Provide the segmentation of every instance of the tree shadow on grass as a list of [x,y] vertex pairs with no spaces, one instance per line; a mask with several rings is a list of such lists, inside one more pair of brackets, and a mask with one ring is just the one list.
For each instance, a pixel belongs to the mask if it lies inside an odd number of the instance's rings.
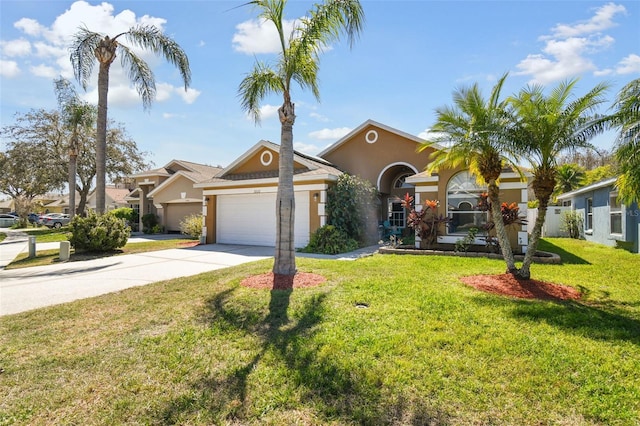
[[[289,317],[291,290],[271,290],[267,314],[260,309],[234,303],[234,288],[218,294],[209,300],[204,318],[211,326],[233,335],[259,338],[260,348],[245,362],[227,371],[215,371],[191,384],[193,391],[171,401],[159,415],[162,422],[172,424],[203,410],[209,411],[206,417],[216,422],[246,423],[259,421],[258,415],[250,410],[260,396],[256,386],[264,385],[251,376],[258,370],[279,369],[284,366],[289,373],[287,381],[294,381],[283,386],[280,393],[286,396],[272,403],[268,409],[286,415],[287,410],[304,413],[307,409],[312,416],[319,416],[320,421],[340,421],[359,424],[405,424],[409,425],[446,424],[446,415],[436,410],[430,410],[428,404],[417,401],[415,397],[398,394],[390,403],[388,398],[383,401],[379,383],[374,383],[361,372],[349,369],[339,360],[322,354],[323,345],[313,338],[322,323],[327,293],[314,294],[292,313],[294,318]],[[286,395],[293,393],[293,388],[298,395],[295,401],[287,400]]]
[[[626,310],[615,303],[594,304],[577,301],[541,301],[505,299],[505,303],[510,304],[510,315],[519,320],[525,320],[537,323],[546,323],[565,331],[596,340],[615,342],[616,341],[626,341],[640,346],[640,321],[630,316]],[[489,303],[486,298],[476,298],[477,303]],[[490,304],[495,305],[493,300]]]
[[559,255],[562,261],[562,263],[569,264],[590,265],[591,263],[584,259],[570,252],[569,252],[547,240],[542,239],[539,242],[538,250],[555,253]]

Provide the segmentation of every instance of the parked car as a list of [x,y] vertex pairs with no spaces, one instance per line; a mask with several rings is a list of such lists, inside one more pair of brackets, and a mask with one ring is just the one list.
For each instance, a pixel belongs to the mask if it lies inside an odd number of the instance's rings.
[[37,223],[40,216],[39,214],[35,213],[29,213],[28,216],[28,221],[31,223]]
[[68,214],[55,213],[46,215],[42,218],[40,223],[50,228],[56,228],[56,229],[68,224],[70,221],[70,217]]
[[12,226],[17,222],[19,218],[16,216],[10,214],[2,213],[4,214],[0,214],[0,227],[6,228]]

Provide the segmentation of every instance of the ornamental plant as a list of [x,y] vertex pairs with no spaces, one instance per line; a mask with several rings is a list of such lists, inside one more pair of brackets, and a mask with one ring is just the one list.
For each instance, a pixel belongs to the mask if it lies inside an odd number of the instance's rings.
[[127,242],[130,235],[130,228],[126,225],[124,220],[110,214],[98,215],[94,211],[89,211],[88,215],[84,217],[76,214],[70,223],[71,236],[69,238],[72,247],[78,252],[108,252],[124,246]]
[[413,229],[422,242],[427,248],[436,243],[442,226],[450,221],[449,217],[437,213],[437,209],[440,203],[436,200],[425,200],[420,210],[417,210],[414,205],[414,198],[407,193],[402,200],[402,206],[410,212],[407,218],[407,226]]
[[[519,208],[518,204],[514,202],[510,203],[503,202],[501,205],[501,213],[505,227],[512,225],[522,226],[527,224],[526,217],[519,214]],[[489,220],[483,227],[483,231],[486,233],[485,240],[488,246],[494,248],[496,252],[499,251],[499,245],[496,237],[488,234],[495,228],[495,224],[493,220]],[[491,211],[490,207],[491,207],[489,198],[487,193],[482,193],[476,207],[479,211]]]

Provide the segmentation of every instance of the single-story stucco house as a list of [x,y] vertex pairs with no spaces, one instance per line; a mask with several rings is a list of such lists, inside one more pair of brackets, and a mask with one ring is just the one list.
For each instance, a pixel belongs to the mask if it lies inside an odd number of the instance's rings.
[[611,178],[575,190],[558,196],[558,200],[565,206],[569,206],[581,215],[583,220],[583,235],[586,240],[610,246],[625,248],[635,253],[640,253],[639,243],[640,239],[640,210],[636,202],[628,206],[618,201],[618,192],[615,186],[617,178]]
[[146,171],[130,176],[133,181],[133,189],[124,199],[139,213],[140,221],[138,229],[142,229],[142,216],[149,213],[156,214],[160,224],[166,232],[180,232],[180,222],[186,217],[193,214],[200,214],[202,210],[202,190],[193,186],[200,182],[209,179],[222,169],[218,167],[214,167],[182,160],[173,160],[163,167]]
[[[424,172],[434,148],[418,152],[422,139],[369,119],[314,157],[294,152],[295,229],[295,247],[305,247],[312,233],[327,222],[326,202],[328,189],[343,172],[366,179],[377,188],[380,198],[377,215],[377,223],[371,228],[378,232],[378,224],[387,221],[397,229],[405,229],[408,212],[401,205],[401,198],[407,193],[415,198],[417,206],[426,200],[439,200],[441,213],[449,215],[456,226],[447,226],[446,235],[439,237],[439,242],[454,243],[468,234],[469,228],[486,222],[487,213],[473,209],[486,188],[478,185],[475,178],[465,169],[446,169],[432,175]],[[266,141],[260,141],[229,165],[207,180],[193,185],[202,191],[202,211],[205,217],[204,235],[207,243],[241,244],[274,246],[276,237],[275,207],[278,178],[279,145]],[[501,200],[509,203],[516,202],[522,215],[526,215],[527,201],[527,183],[522,181],[518,174],[506,170],[501,176]],[[513,251],[525,251],[528,241],[525,226],[511,231]],[[479,238],[477,244],[485,244]]]

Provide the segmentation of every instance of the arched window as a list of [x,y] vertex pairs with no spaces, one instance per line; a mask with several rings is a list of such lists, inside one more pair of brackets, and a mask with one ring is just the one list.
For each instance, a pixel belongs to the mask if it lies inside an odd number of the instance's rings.
[[409,188],[413,186],[405,182],[406,178],[413,175],[415,173],[404,173],[396,177],[396,178],[393,184],[393,188]]
[[487,212],[480,211],[476,208],[481,194],[487,191],[486,187],[479,186],[476,182],[476,178],[467,171],[463,171],[453,176],[450,180],[447,186],[447,205],[448,215],[451,219],[448,231],[449,234],[467,234],[471,228],[480,228],[487,223]]

